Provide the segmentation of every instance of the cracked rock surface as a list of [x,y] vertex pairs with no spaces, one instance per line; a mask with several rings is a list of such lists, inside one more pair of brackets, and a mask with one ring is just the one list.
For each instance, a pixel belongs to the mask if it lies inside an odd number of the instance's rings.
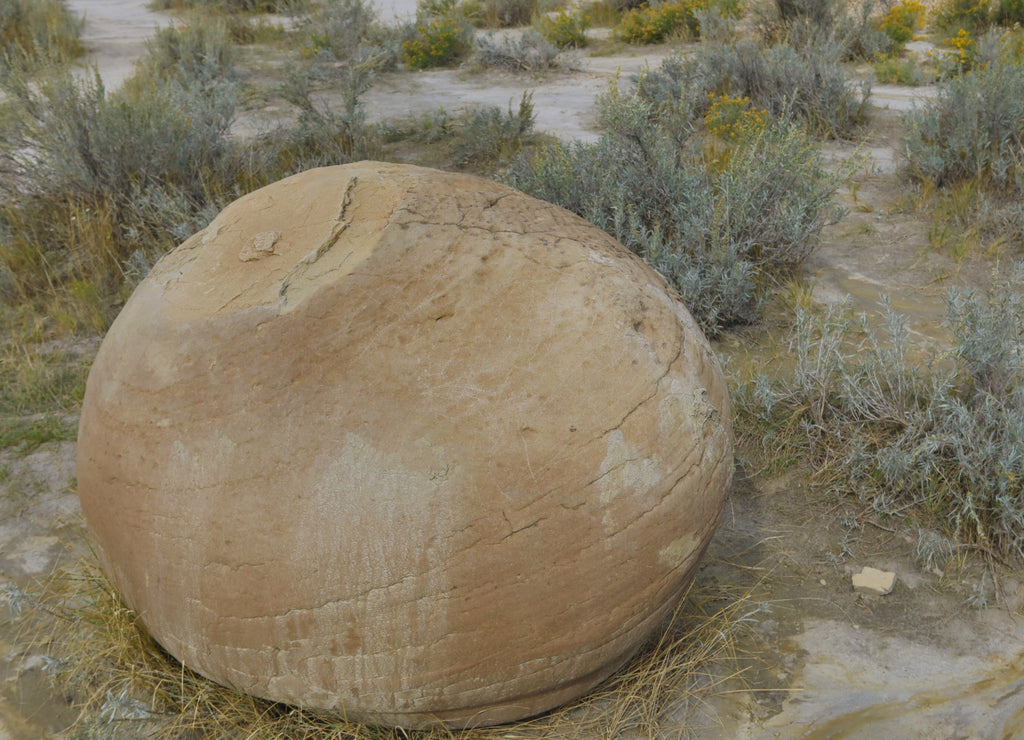
[[718,362],[696,325],[659,276],[607,235],[570,213],[486,180],[407,166],[367,162],[304,172],[241,198],[154,268],[112,326],[93,367],[81,413],[77,480],[83,509],[104,568],[159,642],[188,665],[215,680],[266,698],[345,713],[350,718],[418,728],[439,721],[454,727],[502,722],[537,714],[587,691],[627,660],[680,596],[711,536],[732,471],[728,399]]

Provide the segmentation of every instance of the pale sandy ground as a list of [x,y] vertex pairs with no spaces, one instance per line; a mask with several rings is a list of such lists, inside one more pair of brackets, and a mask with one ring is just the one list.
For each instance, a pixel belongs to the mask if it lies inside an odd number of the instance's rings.
[[[755,568],[771,574],[763,597],[767,606],[751,617],[753,641],[763,660],[750,679],[751,690],[714,698],[678,719],[687,733],[699,738],[854,738],[868,740],[908,738],[1024,738],[1024,623],[1019,620],[1024,589],[1014,578],[1003,579],[1003,605],[985,610],[970,609],[963,598],[979,588],[978,571],[925,572],[914,563],[908,539],[863,524],[853,556],[840,565],[825,564],[824,555],[837,538],[840,510],[807,508],[814,495],[783,481],[737,492],[726,511],[702,578],[743,580]],[[891,209],[898,192],[893,153],[895,112],[922,102],[932,90],[875,85],[874,101],[891,111],[865,143],[828,145],[828,157],[837,158],[859,151],[869,158],[854,187],[843,190],[851,215],[826,232],[824,243],[805,268],[817,301],[829,304],[850,295],[857,306],[869,310],[883,293],[892,294],[911,317],[911,330],[924,339],[937,337],[945,286],[970,279],[970,271],[926,250],[926,225]],[[453,70],[388,75],[364,97],[370,116],[377,120],[413,116],[442,107],[452,112],[472,104],[514,105],[524,90],[533,90],[539,128],[566,138],[593,139],[597,134],[593,100],[619,71],[626,75],[661,60],[631,54],[601,58],[579,57],[578,71],[552,74],[539,80],[505,74],[465,75]],[[74,444],[45,447],[28,457],[2,456],[6,474],[0,498],[0,586],[27,583],[50,570],[80,515],[73,492]],[[0,610],[0,740],[54,738],[66,715],[45,689],[39,657],[26,658],[17,640],[14,613],[5,616]],[[71,0],[72,7],[86,15],[85,43],[107,86],[115,87],[129,74],[152,29],[169,21],[166,15],[147,11],[142,0]],[[863,564],[894,570],[900,579],[895,593],[885,597],[857,597],[849,586],[849,574]],[[407,19],[415,9],[412,0],[379,0],[384,16]],[[721,351],[738,357],[758,350],[726,341]]]

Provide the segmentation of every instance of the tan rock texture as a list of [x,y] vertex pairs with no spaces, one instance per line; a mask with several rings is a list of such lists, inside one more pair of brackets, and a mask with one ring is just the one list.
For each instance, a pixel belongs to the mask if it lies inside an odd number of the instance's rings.
[[860,572],[852,575],[852,584],[855,592],[877,595],[887,595],[891,593],[896,584],[896,573],[889,571],[882,571],[865,565]]
[[606,234],[568,212],[490,181],[414,167],[366,162],[299,174],[243,197],[160,262],[135,292],[105,339],[88,381],[80,428],[77,476],[84,513],[105,570],[160,644],[190,667],[220,682],[261,697],[342,713],[352,719],[410,727],[491,725],[536,714],[582,694],[624,664],[681,596],[713,531],[732,472],[730,409],[720,364],[691,318],[658,275]]

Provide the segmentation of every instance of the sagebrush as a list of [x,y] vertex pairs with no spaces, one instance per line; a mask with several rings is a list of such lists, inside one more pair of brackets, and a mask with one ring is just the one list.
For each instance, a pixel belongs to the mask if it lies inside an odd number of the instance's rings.
[[1020,202],[1024,194],[1024,68],[1000,46],[986,63],[947,82],[933,101],[905,115],[906,132],[899,151],[903,176],[921,192],[928,194],[943,228],[948,227],[958,231],[975,230],[980,237],[1016,248],[1024,247],[1024,210]]
[[714,336],[730,324],[752,322],[775,276],[793,269],[808,256],[822,227],[836,215],[831,202],[841,176],[825,172],[816,146],[797,125],[780,121],[750,128],[734,141],[711,144],[689,120],[685,128],[642,95],[624,95],[614,88],[599,104],[606,132],[597,143],[554,143],[514,162],[505,177],[514,187],[575,212],[611,234],[648,261],[672,282],[705,332]]
[[525,71],[530,72],[546,69],[552,65],[558,53],[557,49],[537,32],[532,30],[526,30],[521,34],[496,36],[490,33],[478,34],[474,40],[475,52],[474,61],[484,66],[500,68],[515,71]]
[[870,102],[870,86],[863,82],[859,89],[850,81],[839,61],[840,49],[835,43],[826,41],[798,49],[783,43],[766,48],[750,40],[741,40],[731,44],[704,43],[689,57],[670,57],[656,70],[645,74],[639,81],[639,94],[652,104],[665,109],[674,109],[689,117],[704,116],[717,94],[748,98],[755,107],[766,110],[773,118],[798,120],[819,135],[835,137],[852,137],[867,121]]
[[80,38],[84,21],[69,10],[66,0],[0,0],[0,74],[7,66],[42,60],[50,62],[71,60],[83,51]]
[[[235,53],[223,24],[215,19],[197,19],[191,24],[161,30],[148,45],[149,53],[119,91],[107,91],[97,76],[76,77],[65,67],[11,71],[0,80],[6,101],[0,113],[0,296],[9,305],[36,305],[69,329],[102,330],[113,318],[127,293],[159,256],[207,224],[224,205],[251,190],[310,166],[338,164],[374,155],[379,136],[366,122],[358,99],[382,58],[373,45],[353,44],[343,58],[332,58],[329,75],[343,90],[341,110],[336,111],[313,93],[325,74],[319,57],[296,67],[284,95],[295,107],[295,117],[273,130],[245,141],[230,134],[242,87],[234,71]],[[358,0],[349,0],[343,9],[347,19],[362,18]],[[372,23],[357,24],[356,40]]]
[[1024,561],[1024,389],[1021,352],[1024,345],[1024,311],[1019,274],[994,280],[986,292],[956,291],[950,293],[947,322],[954,340],[951,353],[923,362],[910,361],[905,320],[886,304],[879,323],[857,315],[841,304],[816,313],[810,306],[798,306],[788,370],[740,382],[734,397],[739,415],[737,428],[745,431],[746,443],[760,446],[775,466],[799,461],[812,467],[817,481],[837,494],[854,494],[875,511],[942,529],[961,541],[999,556]]

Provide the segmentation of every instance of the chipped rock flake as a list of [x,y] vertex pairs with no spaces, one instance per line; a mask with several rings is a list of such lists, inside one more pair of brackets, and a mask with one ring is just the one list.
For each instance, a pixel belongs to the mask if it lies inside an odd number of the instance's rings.
[[852,583],[854,590],[860,593],[879,595],[886,595],[892,592],[896,579],[895,572],[884,571],[870,567],[864,567],[860,573],[853,574]]
[[244,262],[256,260],[269,255],[274,254],[274,246],[281,237],[281,233],[276,231],[269,231],[259,233],[253,236],[251,241],[243,247],[239,254],[239,259]]

